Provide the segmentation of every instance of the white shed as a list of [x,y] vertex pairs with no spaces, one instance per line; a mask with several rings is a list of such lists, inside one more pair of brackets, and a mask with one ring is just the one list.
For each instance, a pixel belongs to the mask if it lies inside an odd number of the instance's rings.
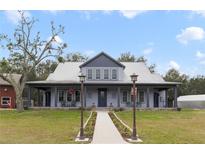
[[205,94],[201,95],[191,95],[181,96],[177,98],[178,106],[178,107],[183,108],[194,108],[198,109],[197,108],[199,109],[204,108],[205,110]]

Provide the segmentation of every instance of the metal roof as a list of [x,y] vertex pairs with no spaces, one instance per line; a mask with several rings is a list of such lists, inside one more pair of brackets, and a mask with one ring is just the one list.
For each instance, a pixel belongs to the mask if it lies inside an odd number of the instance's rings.
[[[151,73],[146,65],[142,62],[122,62],[122,65],[126,67],[123,71],[122,76],[122,80],[99,80],[85,81],[85,84],[130,84],[132,83],[130,77],[130,75],[134,73],[138,75],[138,80],[135,84],[145,84],[150,85],[148,84],[157,85],[155,84],[164,85],[176,85],[181,83],[175,82],[166,82],[160,75],[155,73]],[[83,62],[66,62],[64,63],[59,63],[57,67],[53,74],[52,72],[45,81],[38,81],[26,82],[29,84],[78,84],[79,82],[79,77],[78,77],[80,70],[80,66],[82,66]]]
[[205,94],[201,94],[203,95],[189,95],[181,96],[177,98],[177,101],[180,102],[186,101],[187,102],[192,101],[190,102],[195,101],[205,101]]

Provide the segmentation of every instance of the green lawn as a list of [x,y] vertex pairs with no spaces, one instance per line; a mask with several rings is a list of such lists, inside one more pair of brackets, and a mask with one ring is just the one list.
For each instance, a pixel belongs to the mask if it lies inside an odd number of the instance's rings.
[[[79,131],[80,119],[80,111],[76,110],[27,110],[27,111],[19,113],[15,111],[0,111],[0,143],[74,143],[74,140],[77,135]],[[88,117],[90,112],[86,111],[84,115],[84,120],[86,121]]]
[[[175,111],[137,111],[136,115],[137,117],[137,125],[138,133],[140,137],[143,141],[143,143],[178,143],[205,143],[205,110],[182,110],[181,112]],[[132,128],[132,112],[130,111],[123,111],[121,112],[116,112],[119,118],[120,118]]]

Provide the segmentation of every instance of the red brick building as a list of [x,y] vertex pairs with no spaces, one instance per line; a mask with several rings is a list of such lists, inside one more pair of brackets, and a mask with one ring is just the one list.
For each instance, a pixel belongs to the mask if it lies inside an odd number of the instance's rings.
[[[16,106],[16,96],[14,88],[10,85],[12,84],[10,84],[1,78],[0,79],[0,108],[15,108]],[[15,74],[13,74],[13,78],[18,82],[20,82],[21,75]]]

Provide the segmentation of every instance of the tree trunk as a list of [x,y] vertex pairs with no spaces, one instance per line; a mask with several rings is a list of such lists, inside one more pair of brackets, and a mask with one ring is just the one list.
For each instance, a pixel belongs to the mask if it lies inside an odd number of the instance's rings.
[[22,112],[24,109],[23,104],[23,100],[22,95],[17,95],[16,99],[17,109],[18,112]]

